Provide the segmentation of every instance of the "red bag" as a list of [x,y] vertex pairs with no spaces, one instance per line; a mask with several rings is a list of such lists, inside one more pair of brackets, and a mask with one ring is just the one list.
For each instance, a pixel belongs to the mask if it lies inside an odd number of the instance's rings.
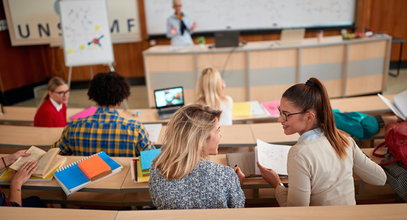
[[387,146],[390,153],[393,156],[394,160],[379,164],[384,165],[399,161],[403,164],[404,167],[407,167],[407,120],[402,122],[394,123],[386,127],[385,140],[384,142],[375,147],[373,151],[373,155],[379,157],[384,157],[384,155],[376,153],[378,149],[384,146]]

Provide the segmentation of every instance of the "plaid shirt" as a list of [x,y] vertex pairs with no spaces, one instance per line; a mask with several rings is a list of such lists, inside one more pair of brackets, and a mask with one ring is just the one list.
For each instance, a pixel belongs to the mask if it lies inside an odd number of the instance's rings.
[[109,156],[128,157],[134,157],[138,155],[140,151],[146,150],[155,149],[148,138],[148,134],[145,130],[144,126],[139,122],[134,120],[128,120],[119,116],[118,110],[99,107],[94,115],[84,118],[71,121],[65,128],[60,139],[50,147],[54,148],[59,147],[62,155],[88,156],[104,150]]

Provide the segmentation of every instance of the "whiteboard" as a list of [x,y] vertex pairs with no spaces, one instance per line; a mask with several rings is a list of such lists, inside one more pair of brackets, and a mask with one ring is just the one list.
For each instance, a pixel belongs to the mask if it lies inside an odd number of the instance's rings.
[[62,0],[60,3],[60,11],[64,45],[65,62],[66,66],[75,66],[113,63],[114,59],[107,14],[106,0]]
[[[355,12],[356,0],[183,0],[183,10],[187,16],[196,22],[197,26],[196,32],[206,32],[229,29],[236,30],[261,30],[300,27],[342,26],[353,25],[355,17]],[[154,35],[165,34],[166,30],[166,19],[174,12],[172,8],[172,0],[144,0],[147,24],[147,31],[149,35]]]

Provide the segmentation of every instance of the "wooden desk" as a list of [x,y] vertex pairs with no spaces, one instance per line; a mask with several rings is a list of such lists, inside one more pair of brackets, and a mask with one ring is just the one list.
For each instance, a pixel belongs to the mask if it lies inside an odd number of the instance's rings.
[[[330,102],[331,100],[332,109],[338,109],[342,111],[340,112],[356,112],[369,113],[373,114],[374,113],[378,114],[382,113],[391,112],[391,111],[387,105],[376,95],[371,95],[373,96],[367,96],[355,97],[345,98],[331,99]],[[384,96],[390,100],[394,100],[393,99],[396,94],[390,94]]]
[[17,147],[19,146],[28,147],[32,145],[43,147],[45,146],[48,147],[59,139],[62,133],[63,128],[49,128],[26,126],[2,125],[0,125],[0,146],[10,146]]
[[118,211],[93,210],[73,209],[44,208],[32,208],[10,207],[0,207],[1,218],[4,220],[28,220],[26,219],[35,220],[53,219],[64,220],[85,220],[89,219],[106,220],[114,220],[117,215]]
[[307,207],[293,207],[271,208],[254,208],[232,209],[179,210],[165,210],[143,211],[119,211],[116,220],[128,220],[141,219],[145,220],[154,219],[195,219],[199,220],[216,219],[228,219],[232,220],[241,219],[245,220],[250,219],[303,219],[315,220],[316,219],[345,219],[349,220],[372,219],[405,219],[407,215],[407,204],[385,204],[383,205],[368,205],[346,206],[329,206]]
[[[23,125],[33,125],[34,118],[37,108],[35,107],[23,107],[6,106],[4,109],[5,113],[0,116],[0,124]],[[145,108],[143,109],[130,109],[126,111],[122,110],[119,110],[121,116],[126,118],[130,120],[136,120],[141,122],[144,124],[157,123],[161,123],[165,124],[168,123],[169,119],[162,119],[164,120],[158,118],[157,110],[152,108]],[[243,123],[247,121],[272,120],[275,120],[275,118],[268,115],[256,115],[258,116],[233,117],[234,123]],[[76,114],[83,110],[83,108],[67,108],[67,115],[68,121],[71,116]],[[135,111],[141,112],[139,115],[135,114]]]
[[281,124],[279,123],[265,123],[259,124],[261,123],[257,124],[251,124],[251,128],[255,139],[259,139],[269,143],[288,144],[292,144],[296,143],[300,135],[296,134],[290,135],[285,135]]
[[261,102],[280,99],[283,92],[290,86],[296,83],[304,82],[311,76],[321,79],[327,88],[330,97],[342,97],[376,93],[385,90],[390,56],[391,37],[387,35],[377,36],[370,38],[364,38],[352,40],[332,40],[332,42],[318,42],[316,38],[306,38],[301,44],[286,46],[281,46],[272,41],[256,42],[249,42],[245,46],[236,48],[215,48],[209,49],[198,45],[177,50],[170,46],[161,45],[150,48],[143,52],[148,101],[150,107],[154,106],[153,90],[177,86],[184,86],[185,102],[189,103],[195,101],[195,85],[201,71],[207,67],[213,67],[221,71],[227,86],[224,92],[232,97],[234,101],[242,101],[257,100]]

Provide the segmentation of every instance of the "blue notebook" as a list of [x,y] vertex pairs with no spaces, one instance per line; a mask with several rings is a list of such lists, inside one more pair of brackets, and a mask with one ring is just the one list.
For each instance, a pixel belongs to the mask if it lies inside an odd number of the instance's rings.
[[111,158],[103,151],[98,153],[91,156],[90,157],[97,155],[101,158],[111,167],[112,173],[93,182],[85,175],[79,167],[78,164],[81,161],[88,159],[89,157],[84,158],[76,162],[63,167],[57,170],[54,174],[57,181],[66,194],[69,195],[87,186],[92,183],[97,182],[101,180],[109,177],[121,171],[123,167]]
[[142,151],[141,150],[140,155],[141,169],[143,170],[150,169],[150,167],[152,163],[153,160],[158,156],[161,151],[161,149],[156,149],[152,150]]

